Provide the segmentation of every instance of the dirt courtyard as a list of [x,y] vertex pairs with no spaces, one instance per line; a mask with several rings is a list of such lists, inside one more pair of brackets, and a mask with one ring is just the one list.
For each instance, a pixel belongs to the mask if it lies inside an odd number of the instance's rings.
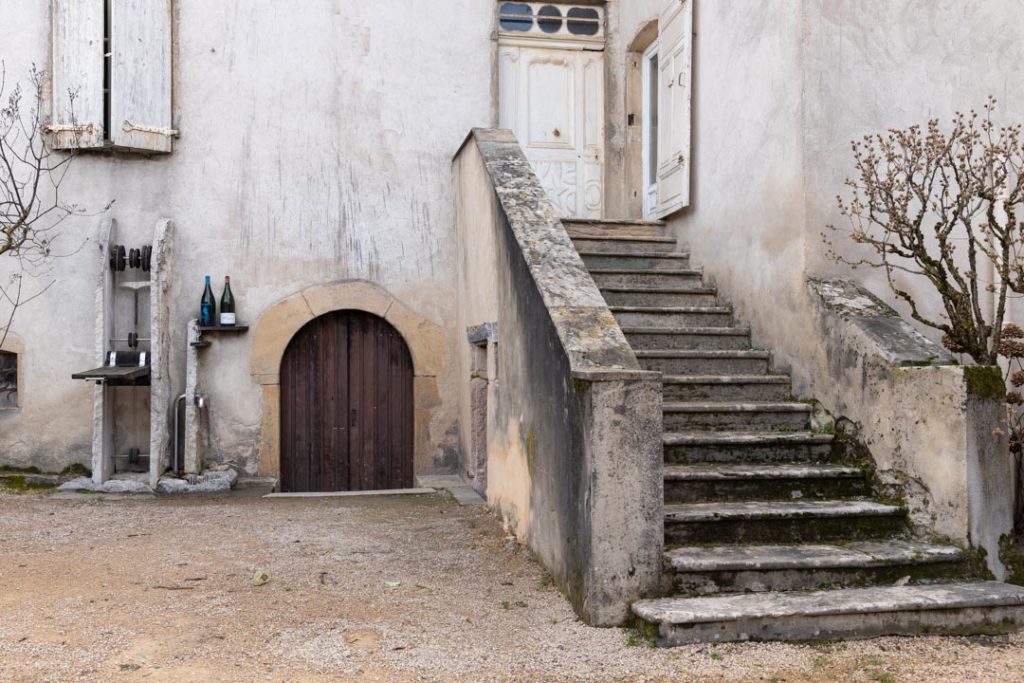
[[445,495],[317,499],[263,499],[251,491],[221,497],[132,500],[86,499],[60,500],[43,493],[0,493],[0,681],[334,682],[351,681],[878,681],[1024,681],[1024,637],[885,639],[844,644],[752,644],[653,649],[627,629],[592,629],[577,622],[571,609],[529,553],[507,537],[496,520],[482,507],[461,507]]

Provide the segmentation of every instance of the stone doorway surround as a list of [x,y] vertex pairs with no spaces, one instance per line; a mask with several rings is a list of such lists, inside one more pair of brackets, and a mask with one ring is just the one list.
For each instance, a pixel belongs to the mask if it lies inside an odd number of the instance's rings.
[[302,327],[315,318],[334,311],[347,310],[365,311],[383,318],[398,330],[408,346],[413,358],[414,380],[414,474],[429,473],[432,463],[431,422],[442,407],[437,383],[448,363],[444,332],[440,326],[413,311],[382,287],[368,281],[356,280],[312,286],[277,302],[264,311],[255,325],[250,360],[250,375],[262,388],[262,407],[259,476],[278,477],[280,473],[280,366],[285,351],[292,338]]

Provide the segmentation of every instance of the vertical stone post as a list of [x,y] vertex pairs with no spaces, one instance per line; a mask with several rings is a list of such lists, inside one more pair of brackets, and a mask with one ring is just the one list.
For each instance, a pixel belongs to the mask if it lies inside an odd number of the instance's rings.
[[1009,450],[1009,435],[1004,380],[999,367],[963,367],[966,392],[965,405],[966,487],[969,524],[969,536],[972,546],[985,549],[987,566],[998,581],[1006,581],[1008,572],[1000,557],[1000,538],[1013,532],[1015,492],[1015,475],[1012,457]]
[[662,385],[656,373],[575,373],[583,397],[585,428],[584,466],[580,468],[580,488],[585,494],[579,504],[588,507],[585,524],[576,531],[582,537],[579,541],[588,551],[583,570],[579,610],[587,624],[605,626],[621,624],[629,618],[630,601],[657,595],[660,588],[664,542],[662,423]]
[[173,267],[173,249],[174,227],[170,220],[160,220],[155,228],[152,249],[150,280],[150,350],[151,354],[150,419],[150,486],[156,490],[158,481],[169,465],[170,438],[169,419],[171,412],[171,384],[169,360],[170,352],[169,324],[171,319],[169,294],[171,274]]
[[[100,273],[95,294],[96,323],[95,328],[96,357],[101,365],[105,364],[105,360],[113,330],[113,276],[109,264],[109,247],[115,241],[117,225],[115,220],[108,218],[101,223],[99,244],[100,264]],[[110,478],[114,471],[113,445],[113,417],[114,403],[113,390],[101,383],[97,383],[94,389],[94,407],[92,453],[92,476],[95,484],[102,484]]]
[[201,409],[199,405],[199,399],[201,395],[199,380],[199,349],[195,344],[201,340],[198,320],[193,319],[188,322],[188,345],[186,359],[185,415],[184,424],[184,472],[188,474],[200,474],[202,470],[203,454],[201,432]]

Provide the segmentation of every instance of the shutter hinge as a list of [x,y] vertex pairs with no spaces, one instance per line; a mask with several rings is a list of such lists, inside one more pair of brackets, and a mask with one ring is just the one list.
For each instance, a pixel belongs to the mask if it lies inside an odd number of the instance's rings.
[[121,129],[126,133],[135,132],[139,132],[152,134],[175,138],[180,137],[180,132],[176,129],[161,127],[148,126],[136,124],[128,120],[125,120]]
[[65,124],[49,124],[44,127],[44,131],[48,133],[62,133],[66,132],[77,133],[92,133],[94,130],[94,124],[90,123],[90,124],[79,125]]

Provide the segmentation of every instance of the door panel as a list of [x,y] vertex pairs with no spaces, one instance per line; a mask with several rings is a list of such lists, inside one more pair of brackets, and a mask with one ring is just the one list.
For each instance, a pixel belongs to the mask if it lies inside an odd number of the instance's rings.
[[411,487],[413,483],[413,368],[409,349],[397,331],[381,318],[359,311],[342,311],[325,315],[307,324],[290,343],[281,364],[281,490],[287,492],[310,491],[353,491]]
[[563,216],[599,218],[603,215],[604,99],[604,52],[595,51],[504,46],[499,50],[500,126],[514,131],[541,183]]
[[571,54],[560,51],[544,50],[530,50],[523,55],[525,60],[527,95],[525,117],[528,124],[525,144],[531,148],[540,148],[576,152],[576,125],[574,94],[577,89],[575,81],[575,66],[569,58]]
[[692,30],[692,0],[671,0],[659,22],[659,81],[658,178],[658,208],[655,216],[661,218],[690,204],[690,179],[692,80],[691,62],[693,45]]

